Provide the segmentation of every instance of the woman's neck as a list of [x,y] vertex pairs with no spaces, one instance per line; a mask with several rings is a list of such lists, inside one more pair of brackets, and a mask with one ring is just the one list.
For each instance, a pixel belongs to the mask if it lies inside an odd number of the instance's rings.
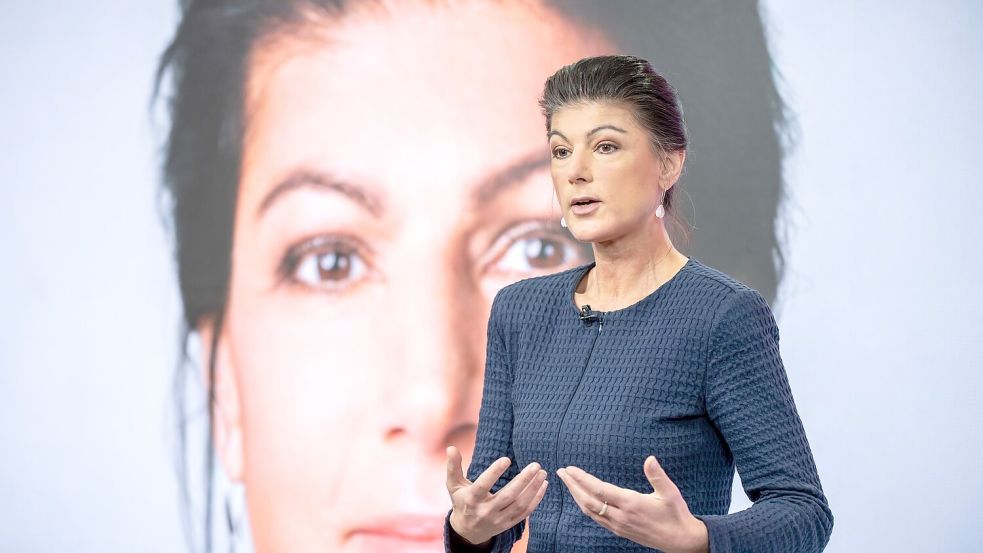
[[656,220],[638,232],[610,241],[593,243],[595,264],[576,289],[583,303],[590,303],[595,310],[602,311],[616,310],[630,305],[649,295],[665,282],[672,278],[689,259],[675,249],[661,221]]

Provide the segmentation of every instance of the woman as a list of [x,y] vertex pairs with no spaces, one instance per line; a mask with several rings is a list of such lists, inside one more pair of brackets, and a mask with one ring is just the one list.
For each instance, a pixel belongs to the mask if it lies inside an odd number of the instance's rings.
[[[447,486],[453,505],[444,522],[446,551],[509,551],[530,517],[529,551],[641,551],[651,547],[669,553],[822,551],[834,524],[780,358],[777,327],[767,303],[757,291],[675,249],[662,221],[672,207],[672,189],[683,168],[688,140],[675,91],[646,61],[629,55],[585,58],[558,71],[546,81],[541,105],[545,115],[554,188],[572,235],[593,245],[595,262],[555,274],[525,279],[499,290],[491,309],[484,388],[474,455],[465,479],[456,447],[448,447]],[[744,511],[727,515],[735,463],[754,506]]]
[[[694,172],[690,193],[700,206],[713,206],[711,184],[726,179],[734,193],[756,198],[744,204],[720,195],[739,218],[735,225],[710,217],[694,235],[693,248],[774,293],[781,266],[774,263],[776,202],[781,187],[775,86],[767,75],[768,57],[754,4],[654,3],[491,1],[192,0],[184,3],[183,18],[160,66],[172,87],[172,121],[163,170],[191,357],[178,371],[182,422],[188,433],[180,455],[196,549],[226,549],[224,541],[251,542],[257,551],[324,551],[439,550],[447,501],[439,482],[448,443],[470,457],[480,404],[487,316],[496,291],[515,280],[570,269],[590,260],[591,251],[559,225],[559,208],[547,187],[548,167],[534,101],[545,77],[557,67],[583,57],[632,47],[664,56],[694,91],[700,114],[723,110],[730,116],[694,122],[708,153]],[[202,425],[204,480],[198,485],[197,425]],[[754,164],[744,163],[749,135],[755,147]],[[721,87],[715,76],[727,74],[732,87]]]

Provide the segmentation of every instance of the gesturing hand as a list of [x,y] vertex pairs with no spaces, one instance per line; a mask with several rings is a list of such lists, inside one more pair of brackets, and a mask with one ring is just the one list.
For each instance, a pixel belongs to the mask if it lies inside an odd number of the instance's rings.
[[703,522],[692,515],[676,485],[672,482],[654,456],[649,456],[643,464],[643,470],[655,492],[645,494],[629,489],[619,487],[601,480],[577,467],[559,468],[558,474],[583,512],[595,521],[615,534],[651,548],[655,548],[671,553],[708,552],[709,547],[707,530]]
[[455,446],[449,446],[447,450],[447,488],[453,504],[450,523],[455,532],[473,544],[483,544],[528,517],[544,497],[547,485],[546,472],[535,462],[528,465],[509,482],[495,493],[490,493],[491,489],[512,462],[508,457],[501,457],[492,464],[472,482],[466,478],[462,466],[462,456]]

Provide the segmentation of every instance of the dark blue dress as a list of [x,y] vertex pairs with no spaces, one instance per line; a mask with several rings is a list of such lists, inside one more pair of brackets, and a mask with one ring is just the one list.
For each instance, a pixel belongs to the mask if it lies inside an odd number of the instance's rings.
[[[683,495],[691,512],[707,524],[711,553],[802,553],[823,551],[834,524],[801,421],[798,416],[779,351],[779,332],[768,304],[758,292],[691,257],[680,271],[650,295],[624,309],[600,313],[597,319],[582,320],[573,298],[576,285],[593,263],[555,274],[522,280],[503,288],[494,299],[489,321],[486,368],[475,450],[467,475],[472,481],[501,455],[514,461],[492,489],[495,493],[531,461],[539,462],[550,476],[546,495],[530,517],[529,553],[617,552],[656,551],[616,535],[583,514],[555,470],[573,464],[608,482],[644,493],[653,491],[642,469],[646,456],[654,455]],[[728,515],[735,464],[753,506]],[[524,530],[525,520],[494,538],[494,551],[509,551]],[[445,549],[451,552],[449,512],[445,520]]]

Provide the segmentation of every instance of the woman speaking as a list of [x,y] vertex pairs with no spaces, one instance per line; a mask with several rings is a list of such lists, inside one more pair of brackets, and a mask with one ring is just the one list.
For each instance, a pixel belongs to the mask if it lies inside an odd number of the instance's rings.
[[[444,522],[446,551],[509,551],[529,521],[529,553],[642,551],[687,552],[818,552],[827,544],[834,523],[779,353],[779,332],[768,304],[756,290],[674,248],[663,221],[673,212],[672,189],[683,169],[688,144],[682,113],[673,87],[645,61],[630,55],[586,58],[559,70],[547,80],[540,104],[545,115],[553,184],[567,226],[576,239],[593,245],[594,262],[554,274],[524,279],[501,289],[494,298],[487,330],[487,356],[475,450],[466,477],[457,447],[447,448],[447,486],[453,505]],[[735,466],[753,506],[728,515]]]

